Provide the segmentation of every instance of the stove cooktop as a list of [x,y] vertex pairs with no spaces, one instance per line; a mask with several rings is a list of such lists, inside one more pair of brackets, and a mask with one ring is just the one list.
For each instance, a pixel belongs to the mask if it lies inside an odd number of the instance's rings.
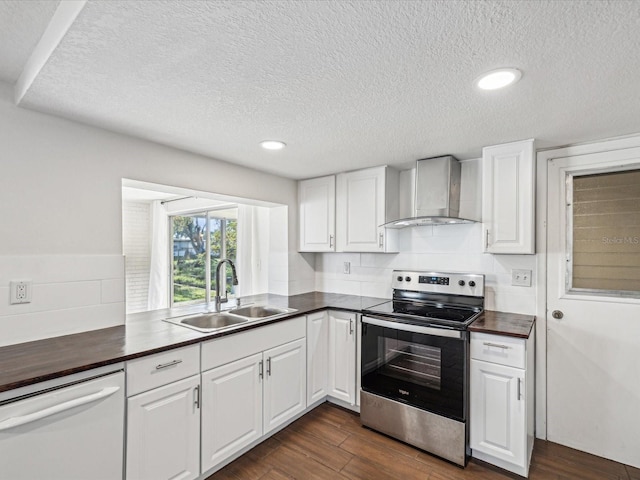
[[392,279],[393,299],[370,307],[365,309],[365,313],[384,316],[395,321],[423,325],[440,326],[463,330],[478,317],[483,310],[484,300],[484,274],[447,273],[427,271],[406,271],[394,270]]
[[366,308],[365,313],[387,316],[405,320],[410,323],[415,323],[433,325],[447,325],[456,328],[465,328],[481,313],[482,309],[476,308],[459,307],[402,300],[393,300]]

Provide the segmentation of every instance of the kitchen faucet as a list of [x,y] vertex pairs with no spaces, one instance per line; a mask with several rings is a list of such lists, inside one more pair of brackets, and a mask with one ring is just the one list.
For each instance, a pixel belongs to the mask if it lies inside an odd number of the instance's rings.
[[223,264],[228,262],[231,267],[232,273],[232,285],[238,285],[238,283],[235,266],[231,259],[221,259],[218,263],[216,269],[216,294],[214,298],[216,311],[220,311],[221,307],[221,303],[226,303],[228,300],[226,290],[224,299],[221,299],[220,294],[220,271]]

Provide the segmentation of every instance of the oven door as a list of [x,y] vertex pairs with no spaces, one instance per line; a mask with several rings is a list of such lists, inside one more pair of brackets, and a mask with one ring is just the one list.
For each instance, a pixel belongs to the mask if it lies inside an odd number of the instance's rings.
[[465,396],[467,377],[467,335],[465,331],[461,331],[403,323],[376,317],[362,316],[362,350],[361,363],[362,370],[361,387],[364,391],[401,402],[464,422],[466,418]]

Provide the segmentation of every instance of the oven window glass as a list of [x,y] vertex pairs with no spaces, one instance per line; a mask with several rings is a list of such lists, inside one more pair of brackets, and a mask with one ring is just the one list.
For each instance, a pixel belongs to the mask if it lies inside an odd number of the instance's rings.
[[462,421],[466,419],[465,399],[466,365],[466,340],[411,332],[369,324],[364,317],[363,321],[362,336],[362,390]]
[[394,338],[379,337],[378,341],[381,343],[379,350],[384,352],[384,361],[381,366],[387,376],[437,390],[441,390],[441,347],[428,346],[417,343]]

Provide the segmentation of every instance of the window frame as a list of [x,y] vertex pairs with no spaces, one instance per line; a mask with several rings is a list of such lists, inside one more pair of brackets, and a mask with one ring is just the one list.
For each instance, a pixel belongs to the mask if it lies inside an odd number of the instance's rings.
[[574,225],[574,178],[578,177],[612,173],[620,173],[640,170],[640,165],[636,164],[632,164],[622,167],[618,166],[610,168],[599,169],[595,169],[587,171],[578,171],[566,172],[565,181],[565,213],[566,227],[565,238],[566,242],[565,249],[566,258],[565,281],[565,294],[569,296],[576,296],[589,295],[603,297],[610,297],[636,299],[640,299],[640,291],[600,289],[573,287]]
[[[211,288],[213,284],[211,274],[211,243],[210,226],[212,218],[220,220],[221,240],[220,238],[221,248],[220,259],[226,258],[227,250],[227,227],[228,219],[224,217],[218,217],[211,214],[217,212],[236,208],[236,223],[237,221],[237,206],[224,205],[218,208],[207,209],[184,212],[176,212],[167,216],[167,220],[169,224],[168,232],[169,238],[167,253],[169,257],[169,280],[168,284],[169,294],[169,308],[202,304],[208,304],[212,301]],[[194,217],[194,216],[204,215],[206,219],[205,224],[205,300],[200,299],[176,303],[174,299],[174,258],[173,254],[174,238],[174,234],[173,217]],[[226,274],[221,277],[221,292],[226,291]],[[228,294],[229,298],[234,298],[234,295]]]

